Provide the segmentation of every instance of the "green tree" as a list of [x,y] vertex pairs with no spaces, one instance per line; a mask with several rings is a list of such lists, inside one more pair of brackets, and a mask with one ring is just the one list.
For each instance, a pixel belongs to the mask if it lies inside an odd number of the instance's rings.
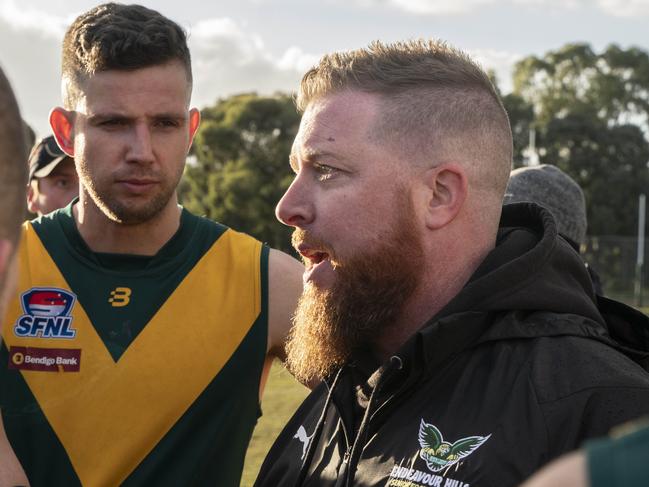
[[529,144],[529,136],[534,120],[534,107],[522,97],[514,93],[502,97],[504,106],[509,116],[512,130],[514,154],[513,153],[514,167],[519,167],[523,164],[524,156],[524,152]]
[[622,49],[612,44],[599,54],[586,44],[569,44],[542,57],[530,56],[517,63],[514,70],[514,92],[504,99],[510,116],[515,139],[515,161],[520,164],[527,131],[533,127],[537,132],[536,144],[542,163],[557,165],[575,179],[583,187],[587,202],[590,235],[633,235],[636,231],[637,202],[639,193],[649,189],[649,144],[646,137],[649,118],[649,56],[639,48]]
[[649,147],[639,126],[629,124],[608,126],[606,122],[579,114],[570,114],[565,117],[553,119],[546,127],[541,140],[543,151],[540,158],[542,163],[554,164],[572,176],[583,189],[587,202],[587,212],[589,231],[590,235],[634,235],[637,231],[637,210],[638,194],[649,191],[649,172],[646,165],[649,160]]
[[518,62],[514,70],[514,92],[533,105],[538,123],[546,124],[555,118],[560,118],[570,113],[580,113],[613,123],[622,123],[634,120],[639,123],[646,123],[649,112],[649,54],[638,48],[622,49],[615,45],[611,45],[597,55],[588,44],[567,44],[556,51],[550,51],[542,57],[530,56]]
[[202,121],[191,152],[195,159],[187,166],[180,192],[181,200],[189,210],[225,224],[237,230],[246,232],[275,248],[290,250],[290,229],[277,221],[274,215],[275,206],[290,183],[293,176],[288,163],[290,149],[298,128],[300,119],[292,99],[285,95],[262,97],[255,94],[242,94],[219,100],[215,105],[202,110]]

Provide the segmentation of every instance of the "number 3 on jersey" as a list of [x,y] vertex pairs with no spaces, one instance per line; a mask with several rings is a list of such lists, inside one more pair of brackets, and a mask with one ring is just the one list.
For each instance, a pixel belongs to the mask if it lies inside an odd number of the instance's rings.
[[107,301],[114,307],[123,307],[128,305],[130,301],[130,297],[132,292],[130,288],[124,287],[117,287],[110,293],[110,297]]

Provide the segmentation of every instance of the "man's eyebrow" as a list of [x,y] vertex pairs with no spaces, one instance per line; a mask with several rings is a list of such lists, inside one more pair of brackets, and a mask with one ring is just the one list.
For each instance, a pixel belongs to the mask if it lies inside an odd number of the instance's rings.
[[128,120],[132,118],[123,113],[115,112],[98,112],[87,115],[88,122],[94,122],[111,119],[119,119]]
[[[125,113],[117,112],[98,112],[87,115],[88,121],[93,122],[112,119],[131,120],[135,118]],[[186,113],[182,112],[163,112],[150,115],[149,118],[156,120],[166,119],[177,120],[186,120],[188,117]]]
[[150,118],[157,119],[163,119],[182,120],[186,120],[188,117],[187,113],[183,112],[178,113],[168,112],[167,113],[163,113],[155,114]]
[[[341,159],[339,156],[332,152],[318,149],[303,149],[300,153],[300,157],[303,161],[311,163],[316,163],[320,160],[324,158],[329,158],[337,160]],[[297,168],[297,156],[295,152],[291,152],[289,156],[289,162],[292,168],[295,169]]]

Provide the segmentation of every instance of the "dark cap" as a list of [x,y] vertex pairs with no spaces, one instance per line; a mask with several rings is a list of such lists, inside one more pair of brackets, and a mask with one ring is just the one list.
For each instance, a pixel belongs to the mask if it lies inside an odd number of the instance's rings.
[[42,178],[48,176],[60,162],[69,157],[59,148],[53,134],[42,139],[33,147],[29,157],[29,180],[36,178]]

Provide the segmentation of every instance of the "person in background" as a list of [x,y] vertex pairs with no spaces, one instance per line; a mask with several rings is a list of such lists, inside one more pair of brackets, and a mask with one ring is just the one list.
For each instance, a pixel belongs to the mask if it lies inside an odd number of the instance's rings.
[[73,159],[66,154],[59,148],[53,134],[42,139],[33,147],[29,157],[29,183],[27,196],[28,210],[32,213],[41,216],[68,205],[79,194],[79,181]]
[[[20,228],[25,212],[25,190],[27,178],[27,168],[24,162],[27,154],[22,121],[12,89],[2,69],[0,69],[0,209],[0,280],[0,319],[4,318],[7,301],[13,294],[16,281],[16,252],[20,237]],[[2,418],[0,415],[0,486],[26,486],[29,482],[7,439]],[[0,323],[0,333],[6,324],[3,319]],[[0,366],[7,367],[4,361]]]
[[[543,164],[542,165],[518,168],[511,172],[504,199],[504,204],[508,204],[520,202],[530,202],[535,203],[549,210],[556,222],[558,233],[568,241],[576,251],[580,252],[586,241],[587,223],[587,215],[585,198],[581,187],[568,175],[556,166]],[[595,291],[598,295],[603,296],[603,289],[601,279],[589,264],[585,263],[591,277]]]

